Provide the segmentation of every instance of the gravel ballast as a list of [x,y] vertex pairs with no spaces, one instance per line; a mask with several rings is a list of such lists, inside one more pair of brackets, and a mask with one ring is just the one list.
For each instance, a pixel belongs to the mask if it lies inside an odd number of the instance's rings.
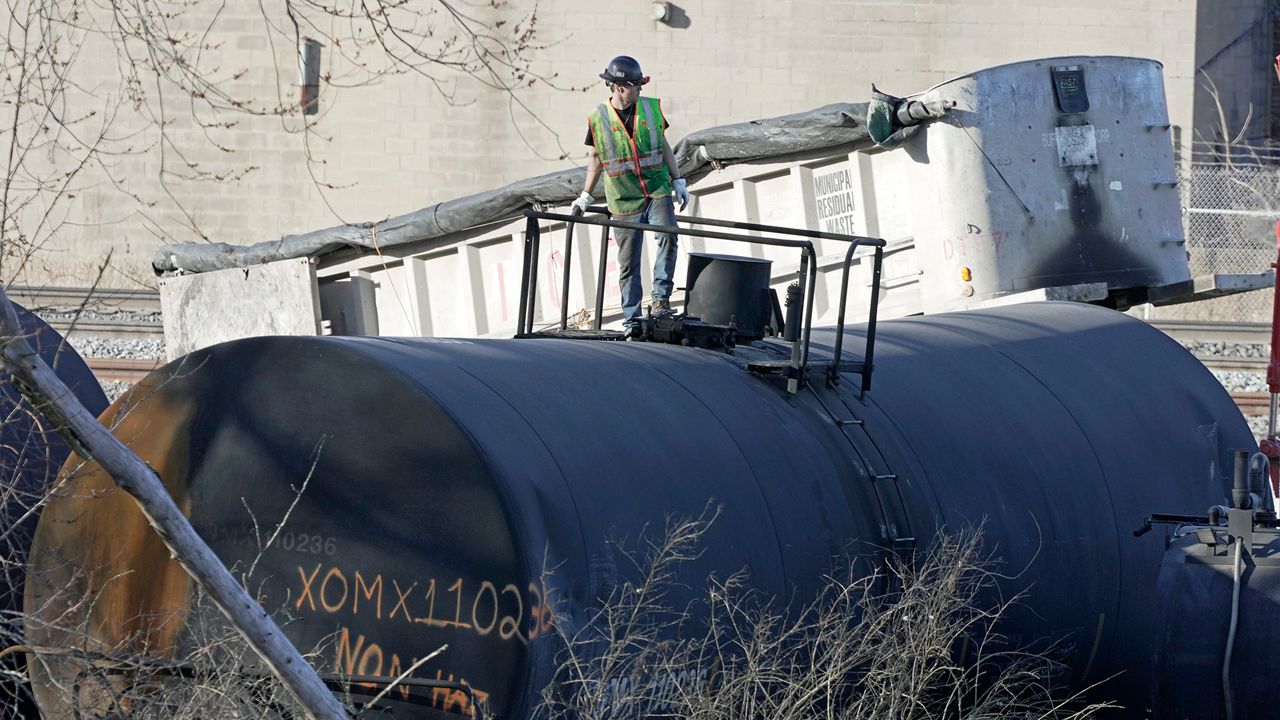
[[[83,358],[142,359],[161,359],[166,356],[163,338],[119,338],[73,334],[69,341]],[[1187,342],[1182,345],[1209,365],[1214,359],[1231,360],[1266,360],[1269,356],[1269,344],[1261,343]],[[1263,367],[1259,371],[1241,370],[1220,370],[1211,368],[1210,370],[1228,392],[1264,393],[1268,391]],[[113,399],[129,387],[127,382],[109,381],[103,384],[108,396]],[[1249,421],[1256,435],[1265,435],[1267,418],[1250,416]]]
[[110,337],[76,336],[69,337],[69,342],[83,358],[142,359],[160,359],[165,357],[165,348],[163,339],[114,338]]

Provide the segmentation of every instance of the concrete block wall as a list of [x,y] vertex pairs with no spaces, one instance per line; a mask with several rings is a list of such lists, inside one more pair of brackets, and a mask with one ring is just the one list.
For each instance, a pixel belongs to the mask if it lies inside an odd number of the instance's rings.
[[[1225,144],[1239,138],[1238,145],[1260,146],[1270,137],[1272,128],[1270,92],[1274,80],[1272,36],[1274,19],[1269,17],[1273,10],[1270,3],[1253,0],[1221,0],[1213,3],[1201,3],[1197,12],[1195,105],[1194,122],[1199,146],[1194,154],[1196,160],[1219,161],[1227,155]],[[1247,148],[1242,154],[1248,158]]]
[[[352,63],[333,47],[323,48],[322,71],[335,79],[321,88],[321,113],[309,117],[313,133],[301,133],[301,118],[234,116],[235,128],[211,133],[230,153],[212,146],[180,102],[173,104],[163,184],[155,129],[143,133],[152,150],[113,159],[113,172],[142,202],[127,201],[108,181],[86,184],[73,207],[73,221],[56,235],[45,263],[31,268],[27,283],[83,284],[109,248],[115,252],[105,286],[155,284],[148,261],[159,244],[178,241],[256,242],[351,221],[376,220],[519,179],[585,163],[585,115],[606,93],[596,75],[614,54],[634,54],[654,80],[645,92],[662,98],[671,120],[673,142],[694,129],[804,110],[832,102],[866,100],[872,82],[895,95],[919,91],[954,75],[1017,60],[1064,54],[1144,55],[1164,62],[1171,121],[1189,127],[1193,118],[1198,7],[1216,0],[1076,0],[1066,7],[1056,0],[904,0],[873,2],[842,0],[678,0],[676,28],[651,19],[651,0],[628,0],[604,5],[586,0],[542,0],[537,6],[534,69],[546,78],[510,97],[448,71],[432,72],[453,95],[451,102],[424,75],[390,75],[360,87],[339,87],[352,76]],[[211,2],[187,22],[193,29],[208,24],[219,45],[208,52],[231,90],[270,105],[298,97],[295,47],[277,34],[267,43],[266,20],[256,5],[215,6]],[[183,180],[179,151],[216,176],[256,168],[234,183]],[[119,63],[81,65],[89,88],[119,88]],[[532,3],[514,0],[507,7],[485,10],[507,28],[526,21]]]

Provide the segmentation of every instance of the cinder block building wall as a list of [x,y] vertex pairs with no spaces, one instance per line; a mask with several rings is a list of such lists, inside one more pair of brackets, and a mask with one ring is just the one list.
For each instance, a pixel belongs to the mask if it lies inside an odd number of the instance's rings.
[[[132,151],[103,159],[110,170],[86,172],[63,225],[16,282],[86,285],[109,250],[113,253],[104,286],[154,284],[149,261],[155,249],[167,242],[204,241],[244,244],[354,221],[379,219],[530,176],[585,163],[585,113],[607,94],[596,74],[614,54],[633,54],[653,79],[645,93],[664,98],[673,142],[694,129],[804,110],[829,103],[866,100],[872,83],[894,95],[920,91],[949,77],[1005,62],[1065,54],[1115,54],[1151,57],[1164,63],[1171,122],[1188,129],[1203,113],[1197,95],[1197,64],[1215,52],[1203,45],[1229,41],[1240,28],[1261,18],[1270,33],[1270,0],[1076,0],[1065,7],[1055,0],[904,0],[877,2],[842,0],[677,0],[667,22],[654,19],[652,0],[628,0],[606,4],[581,0],[543,0],[537,4],[532,69],[546,78],[508,95],[457,72],[429,69],[435,80],[420,74],[386,75],[364,83],[353,70],[374,57],[353,58],[349,48],[323,47],[319,113],[305,117],[203,112],[193,121],[187,103],[170,98],[163,139],[154,124],[142,130]],[[205,31],[211,45],[202,58],[217,69],[220,87],[258,100],[264,108],[297,101],[297,51],[285,37],[266,29],[268,22],[287,29],[285,16],[264,18],[254,5],[232,4],[222,8],[198,6],[181,22],[192,31]],[[1267,64],[1236,48],[1217,58],[1212,69],[1232,91],[1227,100],[1233,109],[1270,97]],[[121,90],[127,64],[98,37],[85,36],[83,51],[116,60],[77,65],[82,91],[73,100],[85,109]],[[485,9],[483,19],[504,23],[498,34],[527,29],[533,5],[515,0],[509,5]],[[117,134],[128,131],[134,121],[121,115]],[[143,76],[156,89],[167,83]],[[1183,130],[1184,145],[1195,136]]]
[[1230,154],[1234,158],[1250,155],[1250,149],[1263,147],[1280,129],[1271,98],[1278,88],[1273,67],[1276,54],[1280,51],[1276,41],[1276,23],[1277,3],[1252,0],[1221,0],[1217,2],[1200,2],[1196,10],[1195,104],[1193,121],[1187,125],[1193,129],[1194,156],[1197,161],[1222,161]]

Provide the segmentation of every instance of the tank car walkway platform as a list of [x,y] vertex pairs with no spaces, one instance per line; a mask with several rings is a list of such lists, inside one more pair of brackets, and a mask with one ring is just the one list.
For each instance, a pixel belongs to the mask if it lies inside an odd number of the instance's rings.
[[[787,392],[794,395],[806,384],[808,373],[819,365],[810,366],[809,354],[818,259],[813,240],[831,240],[848,243],[842,269],[836,341],[830,361],[821,363],[822,372],[832,384],[838,384],[841,371],[861,374],[861,393],[870,389],[885,239],[788,227],[678,215],[676,221],[693,227],[665,227],[613,220],[605,206],[591,206],[587,213],[564,214],[527,209],[516,338],[539,338],[616,341],[626,338],[622,332],[601,329],[601,323],[610,227],[797,249],[802,255],[794,283],[788,288],[785,319],[774,296],[775,318],[769,321],[765,336],[753,328],[739,332],[735,316],[699,318],[686,314],[641,317],[642,335],[645,340],[733,352],[739,333],[748,342],[766,337],[788,342],[790,358],[782,361],[763,361],[748,369],[761,374],[780,374],[786,378]],[[578,223],[602,226],[592,329],[568,328],[569,273],[565,273],[559,299],[561,315],[558,329],[533,331],[538,280],[536,262],[540,255],[541,234],[540,219],[565,222],[564,267],[571,267],[574,228]],[[844,363],[842,351],[851,264],[858,247],[872,248],[873,260],[865,351],[860,361]],[[708,230],[706,226],[738,231]],[[767,277],[762,291],[769,292]]]

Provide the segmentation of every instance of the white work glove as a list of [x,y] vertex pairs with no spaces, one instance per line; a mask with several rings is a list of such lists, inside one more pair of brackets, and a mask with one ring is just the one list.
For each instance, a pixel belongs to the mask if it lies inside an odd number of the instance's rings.
[[579,214],[585,213],[589,205],[594,202],[594,198],[587,192],[583,191],[579,197],[571,203],[571,212],[575,212]]
[[679,210],[683,211],[690,200],[690,196],[686,186],[687,184],[685,178],[679,178],[674,180],[674,192],[675,198],[678,204]]

